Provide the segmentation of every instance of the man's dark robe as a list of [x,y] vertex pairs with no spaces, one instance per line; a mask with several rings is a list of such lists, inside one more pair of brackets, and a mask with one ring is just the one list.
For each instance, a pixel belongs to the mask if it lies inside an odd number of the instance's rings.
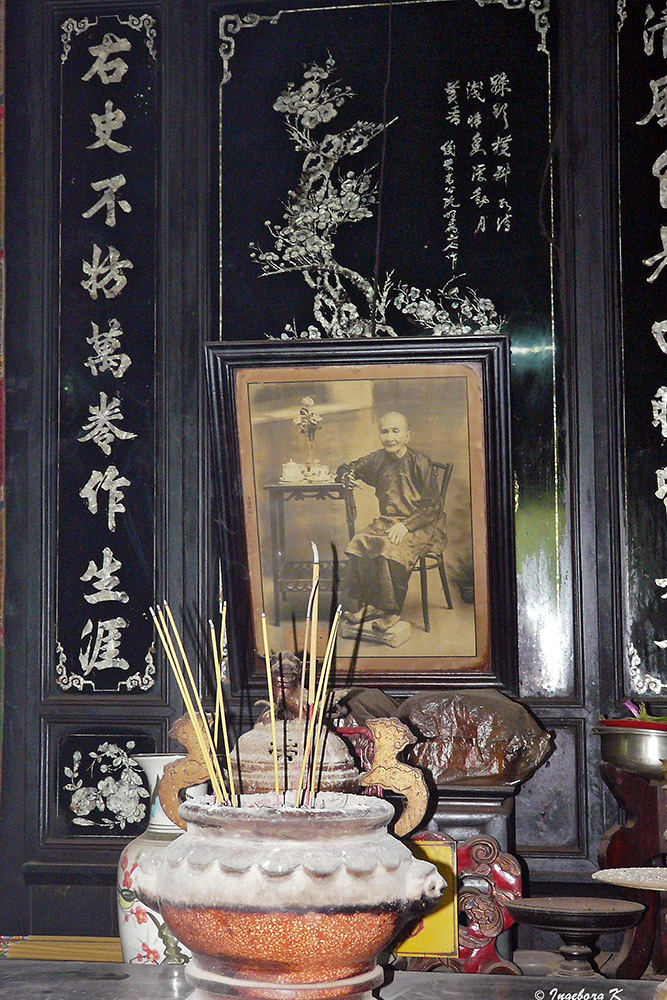
[[[430,458],[409,448],[401,458],[381,449],[339,468],[336,475],[339,479],[350,476],[374,487],[378,501],[380,514],[370,525],[355,534],[346,549],[348,558],[345,574],[345,597],[392,614],[400,614],[406,594],[410,575],[419,557],[433,548],[443,548],[445,543],[445,518],[436,474]],[[400,544],[390,542],[387,535],[391,525],[402,522],[409,531]]]

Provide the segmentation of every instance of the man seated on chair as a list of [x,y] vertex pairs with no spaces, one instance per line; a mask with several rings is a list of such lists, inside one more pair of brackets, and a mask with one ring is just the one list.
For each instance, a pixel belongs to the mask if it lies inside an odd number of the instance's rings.
[[352,538],[346,549],[347,560],[343,585],[343,605],[346,609],[345,620],[352,624],[368,623],[375,632],[382,633],[392,628],[400,619],[411,573],[418,559],[434,547],[445,547],[445,520],[436,472],[429,457],[408,447],[411,435],[407,419],[402,413],[393,411],[383,414],[378,423],[381,449],[337,468],[337,479],[351,485],[356,480],[374,486],[380,515]]

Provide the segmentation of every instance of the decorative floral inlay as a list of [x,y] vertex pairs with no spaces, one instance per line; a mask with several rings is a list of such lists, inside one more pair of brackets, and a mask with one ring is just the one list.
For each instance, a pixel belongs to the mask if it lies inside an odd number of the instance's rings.
[[492,301],[487,298],[480,298],[474,290],[467,288],[462,290],[458,282],[454,280],[434,294],[428,288],[423,292],[416,288],[400,283],[394,301],[395,307],[425,328],[435,337],[452,336],[464,336],[472,333],[481,335],[492,334],[499,332],[502,322]]
[[139,768],[130,758],[127,751],[135,748],[134,741],[127,741],[126,750],[114,743],[103,742],[96,749],[88,752],[87,757],[90,763],[84,764],[83,755],[79,750],[73,751],[72,766],[63,768],[65,775],[70,779],[63,789],[71,794],[69,808],[74,815],[73,823],[80,826],[92,826],[110,830],[123,830],[126,825],[140,822],[146,815],[146,806],[142,800],[150,796],[144,786]]
[[119,23],[126,25],[137,31],[145,31],[146,37],[146,46],[151,57],[156,61],[157,55],[155,47],[157,36],[156,22],[154,16],[147,14],[141,15],[131,15],[125,20],[118,17]]
[[[119,24],[125,25],[136,31],[144,31],[146,35],[146,46],[152,58],[157,59],[155,45],[157,34],[155,18],[148,14],[130,15],[124,20],[116,14],[116,19]],[[60,59],[63,64],[67,61],[71,48],[72,34],[80,35],[99,23],[99,18],[90,19],[86,16],[79,21],[70,17],[61,24],[61,39],[63,46]]]
[[[540,52],[548,53],[548,49],[546,45],[546,37],[549,27],[548,15],[550,8],[550,0],[530,0],[528,7],[530,12],[534,15],[536,30],[540,36],[540,41],[537,48]],[[476,0],[479,6],[483,6],[493,3],[499,3],[507,9],[521,9],[525,7],[526,0]]]
[[85,16],[80,22],[73,18],[69,18],[62,23],[61,28],[61,38],[63,45],[63,50],[61,54],[61,62],[65,63],[71,50],[71,42],[72,34],[78,35],[84,32],[98,24],[98,19],[91,20]]
[[627,16],[626,4],[626,0],[617,0],[616,8],[617,12],[617,30],[619,33],[622,28]]
[[281,16],[281,12],[273,16],[264,16],[252,13],[241,16],[237,14],[226,14],[220,17],[219,24],[219,35],[221,42],[219,50],[223,65],[222,86],[231,79],[231,73],[229,65],[235,51],[235,45],[234,36],[243,28],[252,28],[261,22],[266,21],[272,24],[276,24]]
[[[58,657],[55,668],[57,685],[64,691],[73,690],[83,691],[86,686],[90,687],[93,691],[97,690],[94,675],[86,677],[81,674],[67,671],[67,657],[61,642],[57,640],[56,649]],[[156,670],[154,660],[155,646],[151,646],[145,658],[145,666],[143,673],[135,672],[117,683],[116,691],[124,690],[129,691],[136,689],[143,690],[149,690],[155,682],[155,676]],[[116,661],[111,665],[118,667],[120,663]]]
[[653,675],[645,673],[642,667],[641,659],[634,645],[630,643],[628,649],[630,659],[629,670],[632,691],[638,694],[651,694],[658,695],[667,689],[667,682]]

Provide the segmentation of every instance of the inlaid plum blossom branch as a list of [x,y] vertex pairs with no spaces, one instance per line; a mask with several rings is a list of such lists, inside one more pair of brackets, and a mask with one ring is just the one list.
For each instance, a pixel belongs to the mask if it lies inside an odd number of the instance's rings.
[[330,125],[346,102],[355,96],[352,89],[333,79],[336,63],[330,53],[322,66],[315,63],[305,66],[301,85],[289,82],[272,107],[285,118],[285,128],[296,151],[305,154],[297,187],[288,191],[282,223],[264,222],[273,247],[264,249],[257,243],[250,243],[251,256],[259,265],[261,278],[299,272],[314,295],[312,323],[300,331],[294,319],[285,326],[280,339],[359,338],[377,336],[397,336],[396,322],[416,327],[417,332],[439,337],[497,333],[503,325],[492,301],[461,285],[462,274],[434,293],[394,279],[391,271],[383,279],[369,278],[336,259],[336,236],[342,225],[361,223],[371,218],[379,196],[374,178],[378,164],[355,171],[345,161],[361,152],[393,122],[384,125],[360,120],[340,133],[328,132],[320,138],[313,133],[325,125]]

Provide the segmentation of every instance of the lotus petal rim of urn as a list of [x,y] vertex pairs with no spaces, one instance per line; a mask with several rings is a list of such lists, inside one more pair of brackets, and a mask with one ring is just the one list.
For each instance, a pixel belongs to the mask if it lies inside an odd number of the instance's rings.
[[326,839],[354,821],[358,834],[384,829],[394,816],[394,808],[385,800],[373,796],[341,792],[325,791],[318,793],[312,806],[295,805],[293,791],[281,796],[281,804],[277,807],[275,793],[257,793],[240,796],[240,805],[236,807],[217,805],[211,797],[186,801],[181,806],[179,812],[188,823],[193,822],[200,826],[218,829],[232,827],[236,831],[243,831],[245,827],[256,830],[261,822],[263,831],[277,837],[301,840],[306,830],[308,838]]
[[190,800],[180,806],[189,828],[158,857],[140,865],[139,890],[145,900],[159,905],[177,902],[186,906],[259,908],[264,910],[319,909],[325,894],[333,906],[397,906],[402,910],[422,910],[438,901],[446,882],[432,863],[416,859],[408,847],[388,832],[387,826],[395,811],[387,801],[371,796],[326,792],[318,794],[313,807],[275,806],[275,796],[263,794],[244,796],[240,807],[217,805],[213,799]]

